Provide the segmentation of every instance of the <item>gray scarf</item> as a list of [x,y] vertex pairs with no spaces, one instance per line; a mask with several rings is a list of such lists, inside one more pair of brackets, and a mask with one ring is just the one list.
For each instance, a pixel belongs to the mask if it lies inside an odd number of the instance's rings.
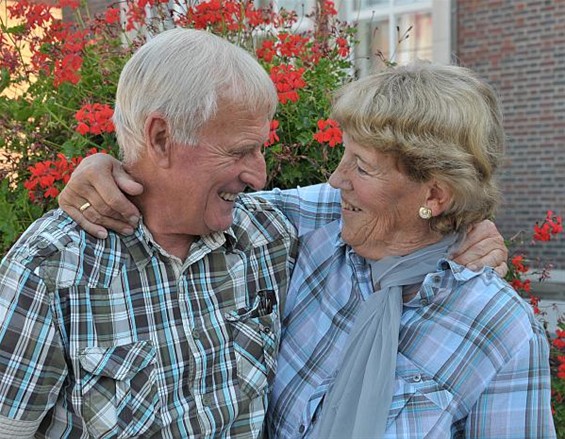
[[371,261],[372,276],[376,291],[364,304],[357,317],[347,341],[340,369],[333,384],[324,400],[321,414],[312,436],[322,439],[377,439],[382,437],[385,431],[389,410],[393,395],[400,323],[403,303],[402,298],[403,287],[422,283],[427,274],[436,271],[438,260],[446,256],[449,248],[456,241],[457,235],[449,235],[439,242],[402,257],[390,257],[377,261]]

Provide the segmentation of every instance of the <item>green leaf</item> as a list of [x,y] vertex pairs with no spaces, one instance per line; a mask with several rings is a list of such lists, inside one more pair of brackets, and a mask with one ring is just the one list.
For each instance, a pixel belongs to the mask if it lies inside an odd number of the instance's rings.
[[15,35],[25,35],[26,31],[26,27],[24,23],[20,24],[9,27],[3,27],[2,29],[5,33]]
[[6,68],[2,68],[1,70],[0,68],[0,93],[3,91],[10,85],[11,81],[10,74],[8,70]]

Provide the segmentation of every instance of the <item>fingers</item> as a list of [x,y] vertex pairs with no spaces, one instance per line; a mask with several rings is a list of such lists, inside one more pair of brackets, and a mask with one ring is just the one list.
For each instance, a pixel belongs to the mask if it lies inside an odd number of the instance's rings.
[[472,270],[478,270],[485,266],[489,266],[494,267],[497,272],[505,274],[508,269],[506,263],[508,256],[508,250],[501,235],[492,221],[483,221],[470,228],[464,240],[451,256],[454,260]]
[[503,278],[505,277],[508,272],[508,266],[506,262],[503,262],[503,263],[495,267],[495,270],[500,277]]
[[128,195],[138,195],[143,191],[143,187],[132,179],[123,169],[121,162],[106,154],[91,156],[81,162],[73,174],[67,185],[92,203],[98,213],[103,217],[109,217],[119,220],[131,221],[132,225],[138,221],[140,215],[138,209],[121,190],[126,188]]
[[132,234],[139,221],[139,216],[134,214],[131,218],[125,218],[118,212],[111,208],[107,201],[102,198],[98,192],[93,191],[88,195],[91,206],[87,209],[81,212],[82,216],[87,224],[92,224],[106,229],[115,231],[127,235]]
[[453,255],[458,256],[472,249],[476,246],[479,246],[480,251],[484,251],[486,247],[483,241],[490,239],[487,245],[493,245],[497,247],[502,247],[506,248],[504,245],[504,238],[501,236],[493,222],[489,220],[485,220],[474,225],[470,226],[466,233],[465,238]]
[[[474,271],[477,271],[481,269],[486,266],[496,268],[507,262],[504,256],[504,252],[499,249],[495,249],[491,251],[482,255],[477,255],[474,259],[472,254],[469,256],[473,259],[469,259],[468,261],[462,260],[467,263],[461,264]],[[455,260],[460,264],[459,260]]]
[[134,196],[140,195],[143,191],[143,186],[139,183],[134,180],[131,175],[126,172],[120,162],[113,164],[113,175],[115,182],[121,191],[129,195]]
[[86,218],[80,211],[80,210],[71,205],[67,205],[63,210],[76,221],[78,225],[82,228],[88,233],[100,239],[105,239],[107,236],[107,230],[103,227],[89,221]]
[[90,202],[92,207],[83,212],[89,221],[97,223],[106,227],[114,220],[128,224],[135,227],[139,220],[139,212],[136,206],[128,200],[111,178],[109,183],[96,183],[98,187],[92,186],[88,188],[81,185],[81,192],[83,188],[86,189],[85,194],[79,194]]
[[107,204],[102,199],[96,191],[92,190],[88,194],[90,206],[82,211],[80,209],[88,200],[71,188],[73,187],[67,187],[59,198],[59,206],[66,212],[88,233],[99,238],[103,239],[107,237],[107,229],[113,230],[123,234],[132,234],[139,219],[138,217],[132,218],[131,220],[125,219],[118,213],[109,208]]
[[[490,237],[470,244],[466,241],[463,241],[460,247],[454,251],[451,257],[457,262],[463,265],[468,266],[472,264],[476,265],[479,261],[488,262],[497,262],[497,265],[505,260],[504,257],[505,253],[503,250],[504,244],[502,243],[496,238]],[[484,262],[481,266],[485,266]]]

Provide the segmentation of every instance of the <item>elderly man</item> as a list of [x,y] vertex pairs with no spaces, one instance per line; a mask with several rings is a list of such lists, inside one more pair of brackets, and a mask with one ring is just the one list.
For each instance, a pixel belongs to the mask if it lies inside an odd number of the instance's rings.
[[295,256],[296,234],[292,225],[268,203],[246,196],[235,197],[247,187],[262,188],[267,178],[261,148],[268,137],[270,120],[276,108],[277,96],[269,77],[248,53],[207,32],[175,29],[162,33],[142,47],[124,67],[117,90],[115,125],[126,168],[146,188],[134,201],[144,218],[130,237],[112,233],[103,241],[88,235],[62,211],[53,211],[31,225],[0,266],[0,436],[13,438],[37,436],[55,438],[159,436],[164,437],[259,437],[266,408],[268,380],[273,376],[280,332],[279,311],[281,292],[285,292]]
[[[267,75],[248,54],[225,41],[201,31],[173,30],[161,34],[138,51],[123,70],[118,90],[115,121],[126,169],[143,185],[144,191],[118,174],[121,187],[137,194],[125,208],[125,217],[142,215],[143,220],[130,231],[120,220],[101,220],[105,225],[131,232],[129,236],[104,231],[97,240],[84,231],[101,232],[85,218],[95,219],[105,212],[103,197],[114,200],[114,211],[125,201],[109,177],[115,163],[108,157],[94,157],[83,165],[62,198],[62,203],[85,230],[59,209],[34,223],[0,265],[0,436],[29,437],[37,430],[43,437],[124,437],[157,435],[163,437],[259,437],[262,431],[268,393],[274,375],[280,335],[280,315],[296,251],[296,234],[292,225],[273,205],[260,198],[240,194],[247,185],[258,190],[265,182],[265,164],[259,148],[268,137],[269,122],[276,105],[276,93]],[[281,206],[300,231],[308,231],[340,216],[339,193],[323,186],[265,194]],[[462,262],[502,263],[500,236],[488,225],[471,234]],[[115,191],[95,191],[101,185]]]

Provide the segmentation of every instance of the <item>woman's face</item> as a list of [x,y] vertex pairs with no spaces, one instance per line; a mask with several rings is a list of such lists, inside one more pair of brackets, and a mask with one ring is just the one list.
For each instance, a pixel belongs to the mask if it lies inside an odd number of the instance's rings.
[[341,191],[343,224],[342,229],[342,239],[352,247],[360,255],[368,258],[379,259],[385,256],[406,254],[438,240],[438,235],[430,231],[427,221],[419,217],[419,208],[426,205],[432,189],[430,184],[413,182],[399,169],[393,157],[370,148],[359,145],[344,134],[345,151],[340,164],[330,178],[329,183]]

